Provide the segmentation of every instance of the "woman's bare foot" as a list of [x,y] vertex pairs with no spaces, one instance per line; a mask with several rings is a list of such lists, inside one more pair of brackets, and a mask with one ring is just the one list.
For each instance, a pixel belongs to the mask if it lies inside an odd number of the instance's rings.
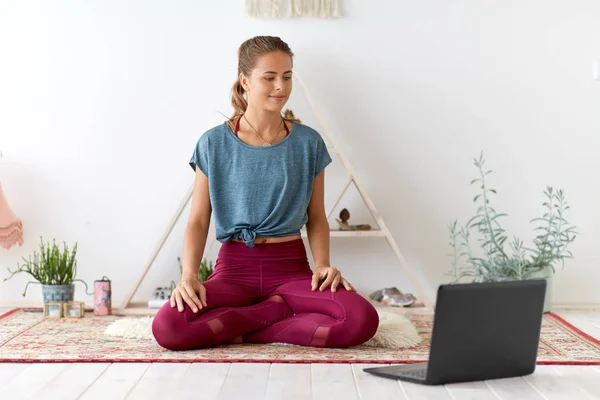
[[[273,295],[264,300],[264,302],[282,303],[276,307],[279,309],[272,310],[275,312],[275,319],[271,323],[284,318],[294,315],[293,311],[285,301],[283,297],[279,295]],[[238,336],[227,341],[226,344],[240,344],[244,343],[242,336]],[[273,305],[271,306],[267,306],[271,308],[277,306]],[[260,302],[256,305],[261,304]]]
[[227,343],[234,344],[241,344],[243,343],[243,339],[242,336],[238,336],[238,337],[232,339]]
[[278,302],[285,302],[285,300],[279,295],[274,295],[266,299],[267,301]]

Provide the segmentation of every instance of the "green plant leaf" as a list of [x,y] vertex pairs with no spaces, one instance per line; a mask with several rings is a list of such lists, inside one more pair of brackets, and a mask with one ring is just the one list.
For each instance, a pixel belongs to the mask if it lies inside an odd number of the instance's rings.
[[[474,163],[480,175],[471,181],[471,184],[479,182],[478,188],[482,191],[473,197],[473,202],[477,205],[475,214],[460,231],[461,240],[457,241],[456,223],[452,228],[450,245],[453,251],[450,255],[453,259],[452,265],[453,277],[458,278],[470,277],[476,282],[516,279],[524,279],[534,273],[548,267],[555,271],[554,264],[559,263],[564,266],[565,259],[574,257],[568,247],[576,238],[578,234],[574,226],[570,225],[564,214],[570,208],[564,197],[564,190],[547,185],[543,192],[546,199],[542,204],[544,211],[541,217],[533,218],[528,222],[535,223],[533,230],[536,234],[533,240],[533,246],[525,246],[519,238],[515,237],[510,245],[511,255],[506,254],[504,247],[508,236],[500,224],[501,217],[507,217],[507,213],[497,213],[487,196],[490,193],[498,194],[496,190],[490,187],[485,178],[493,171],[484,169],[485,160],[482,151],[478,159],[474,159]],[[469,233],[472,229],[478,236],[476,240],[484,257],[474,255],[469,245]],[[464,258],[465,262],[461,265],[457,262]]]

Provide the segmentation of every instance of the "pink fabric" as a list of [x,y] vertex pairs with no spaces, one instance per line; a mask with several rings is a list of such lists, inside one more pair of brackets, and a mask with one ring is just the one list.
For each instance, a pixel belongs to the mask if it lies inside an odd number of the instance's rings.
[[281,243],[259,244],[250,249],[242,242],[226,242],[221,247],[213,273],[205,283],[208,307],[195,313],[186,305],[182,313],[166,304],[160,309],[154,319],[152,328],[154,336],[159,345],[168,349],[181,350],[209,347],[225,343],[241,336],[246,343],[268,343],[277,342],[319,347],[348,347],[364,343],[375,334],[379,323],[377,311],[369,302],[357,293],[347,291],[340,285],[334,293],[329,288],[323,291],[311,291],[312,272],[309,265],[303,240],[299,239]]
[[2,186],[0,184],[0,246],[9,249],[16,244],[22,245],[23,243],[22,221],[16,217],[6,199],[2,190]]

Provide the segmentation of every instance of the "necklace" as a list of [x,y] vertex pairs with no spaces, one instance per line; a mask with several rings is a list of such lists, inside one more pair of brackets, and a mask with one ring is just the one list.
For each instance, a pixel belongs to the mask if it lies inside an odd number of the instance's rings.
[[[273,142],[277,139],[280,133],[280,131],[273,140],[272,142],[268,142],[269,141],[264,140],[257,130],[252,126],[245,116],[244,114],[243,117],[245,119],[248,124],[254,131],[258,136],[264,142],[263,147],[265,147],[272,146]],[[283,118],[277,128],[279,131],[279,127],[283,122]]]

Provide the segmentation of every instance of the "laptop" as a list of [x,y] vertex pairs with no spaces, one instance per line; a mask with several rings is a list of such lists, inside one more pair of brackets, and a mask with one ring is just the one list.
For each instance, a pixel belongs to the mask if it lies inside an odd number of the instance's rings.
[[541,328],[546,287],[546,280],[530,280],[441,285],[438,289],[430,349],[428,362],[403,365],[367,368],[363,371],[379,376],[429,385],[476,381],[521,376],[533,373],[535,369]]

